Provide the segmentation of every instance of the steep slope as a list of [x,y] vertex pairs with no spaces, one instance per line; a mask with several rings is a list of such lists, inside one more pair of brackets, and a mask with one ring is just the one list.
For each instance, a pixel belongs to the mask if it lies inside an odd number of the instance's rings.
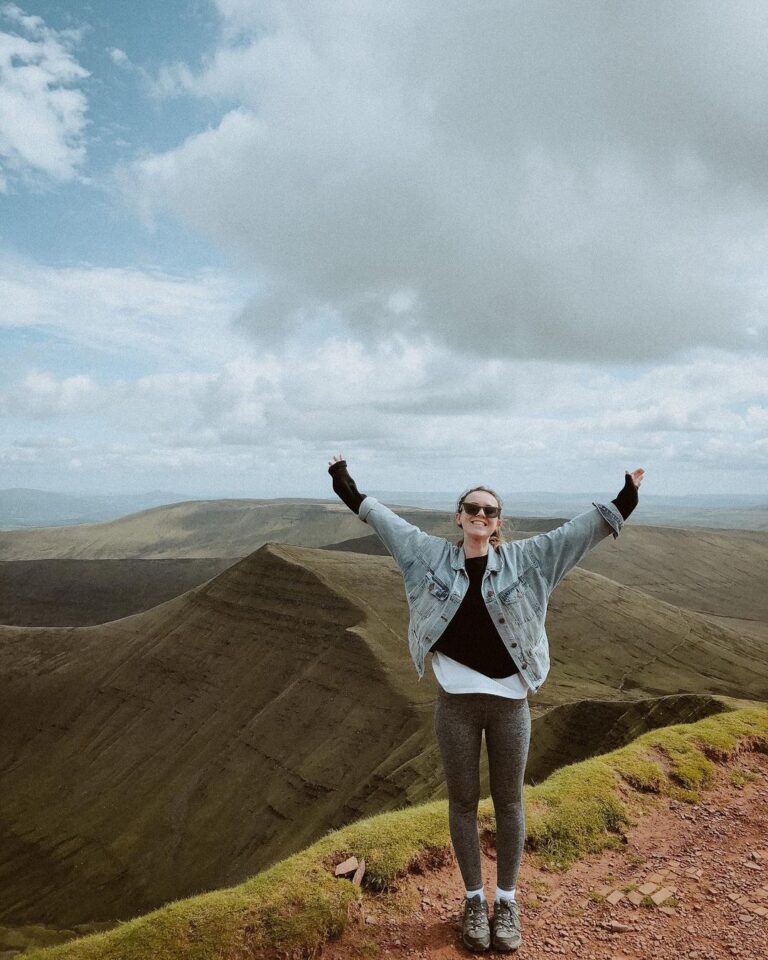
[[[685,529],[642,526],[629,522],[625,525],[619,538],[601,549],[590,552],[580,563],[581,568],[601,575],[624,585],[637,588],[662,601],[714,618],[720,618],[727,625],[768,639],[768,592],[765,588],[765,572],[768,567],[768,533],[736,530]],[[376,536],[370,535],[327,544],[327,549],[381,555],[386,552]],[[549,529],[560,521],[543,520],[534,526],[523,517],[506,530],[509,539],[521,539]]]
[[767,675],[762,665],[768,653],[768,644],[691,612],[653,599],[643,591],[619,585],[597,574],[576,567],[551,598],[549,631],[552,649],[552,671],[550,680],[537,699],[543,704],[585,698],[608,699],[615,696],[657,695],[675,692],[707,692],[763,700]]
[[362,620],[359,610],[281,548],[267,547],[207,584],[144,614],[100,627],[60,630],[3,628],[0,633],[3,690],[0,757],[0,899],[4,915],[71,922],[132,914],[173,896],[236,879],[304,843],[338,822],[339,812],[368,773],[420,724],[409,697],[402,695],[368,643],[349,630]]
[[[74,629],[0,628],[0,905],[0,921],[71,923],[128,916],[169,899],[239,880],[353,818],[441,795],[441,772],[432,730],[433,679],[419,683],[406,654],[406,607],[399,575],[390,559],[269,544],[206,584],[145,613],[102,626]],[[557,590],[550,627],[554,665],[551,680],[532,704],[543,735],[534,734],[533,758],[544,765],[555,738],[545,734],[549,709],[594,697],[607,702],[679,693],[768,699],[768,649],[725,628],[578,569]],[[590,713],[589,751],[622,727],[634,733],[659,710],[653,702],[638,707],[630,725],[615,708]]]
[[225,559],[126,560],[52,560],[0,561],[0,624],[21,626],[80,626],[98,624],[128,616],[153,607],[181,594],[215,576],[233,562]]
[[[764,708],[737,710],[687,726],[679,725],[648,733],[623,748],[560,771],[540,785],[526,788],[526,853],[517,889],[523,906],[526,956],[541,957],[568,951],[585,956],[616,956],[616,933],[621,939],[621,955],[643,960],[652,955],[672,960],[688,952],[693,936],[697,955],[720,956],[723,938],[729,940],[729,955],[763,957],[764,935],[759,920],[764,914],[768,852],[763,843],[768,815],[768,711]],[[229,960],[233,957],[324,956],[345,960],[382,955],[456,957],[458,946],[456,920],[463,892],[450,848],[446,803],[436,802],[366,819],[326,836],[307,849],[236,887],[178,902],[105,933],[34,954],[35,960],[183,960]],[[490,798],[479,804],[485,878],[494,878],[495,824]],[[366,862],[362,889],[334,876],[334,867],[352,854]]]
[[610,551],[593,551],[582,560],[583,568],[644,591],[660,600],[704,614],[768,623],[768,592],[766,588],[766,571],[768,567],[768,533],[736,530],[681,529],[632,525],[630,520]]
[[[228,565],[236,535],[256,546],[277,530],[290,535],[293,542],[309,545],[352,529],[358,534],[369,529],[345,509],[334,505],[268,501],[257,510],[249,500],[245,507],[232,501],[165,508],[129,517],[117,523],[30,532],[5,542],[6,549],[22,553],[45,547],[48,536],[62,537],[55,550],[124,554],[147,552],[210,553],[205,538],[210,533],[223,558],[139,561],[49,560],[0,561],[0,623],[32,625],[80,625],[100,623],[145,610],[200,583]],[[629,523],[618,540],[584,558],[582,567],[629,586],[636,587],[661,600],[692,610],[768,643],[768,593],[764,588],[768,557],[768,535],[741,531],[684,530],[644,527]],[[382,556],[386,552],[377,537],[369,535],[327,544],[328,549]],[[409,519],[434,532],[450,533],[440,512],[404,513]],[[511,536],[529,536],[560,523],[556,519],[540,519],[524,530],[518,526]],[[152,526],[163,532],[163,544],[149,547]],[[210,519],[221,509],[230,519],[217,525]],[[191,509],[190,529],[184,530],[184,515]]]

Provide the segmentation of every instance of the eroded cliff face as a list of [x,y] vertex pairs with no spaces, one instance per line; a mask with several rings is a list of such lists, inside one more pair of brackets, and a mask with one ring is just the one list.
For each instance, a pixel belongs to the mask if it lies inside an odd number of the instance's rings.
[[[418,682],[407,653],[405,599],[398,571],[388,558],[269,544],[202,586],[142,614],[97,627],[62,629],[0,628],[0,902],[5,923],[48,922],[58,926],[132,916],[174,898],[235,883],[353,818],[441,795],[441,771],[432,730],[433,679]],[[552,678],[532,704],[536,716],[531,756],[536,771],[563,762],[564,731],[581,728],[577,758],[637,735],[638,729],[714,708],[708,695],[768,697],[768,649],[734,632],[595,574],[575,569],[554,595],[549,627],[553,656]],[[698,707],[685,697],[644,706],[643,701],[682,690],[704,697]],[[589,698],[608,705],[577,706]]]
[[[2,812],[0,895],[4,917],[52,920],[59,924],[132,915],[173,897],[232,882],[301,847],[338,821],[341,811],[367,776],[422,723],[406,697],[394,687],[368,644],[350,630],[364,618],[359,608],[324,584],[308,567],[288,560],[278,549],[266,547],[204,586],[141,615],[98,627],[66,630],[2,629],[0,637],[3,689],[0,788]],[[393,789],[392,803],[407,799]]]
[[217,559],[115,560],[75,560],[63,559],[0,561],[0,624],[16,626],[81,626],[101,624],[150,609],[200,585],[232,565],[232,560]]

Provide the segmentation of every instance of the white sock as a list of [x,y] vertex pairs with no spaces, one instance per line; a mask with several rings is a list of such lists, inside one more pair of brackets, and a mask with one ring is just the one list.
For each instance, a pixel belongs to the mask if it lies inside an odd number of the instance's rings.
[[477,890],[470,891],[468,890],[465,891],[465,895],[468,900],[475,896],[480,895],[481,901],[486,902],[486,897],[484,891],[482,887]]
[[503,899],[515,902],[516,887],[511,889],[513,890],[508,891],[501,888],[497,886],[495,896],[496,901]]

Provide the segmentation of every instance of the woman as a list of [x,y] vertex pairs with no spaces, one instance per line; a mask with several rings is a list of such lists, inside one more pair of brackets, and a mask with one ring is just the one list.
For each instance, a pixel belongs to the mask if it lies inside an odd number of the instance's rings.
[[[611,505],[599,504],[550,532],[506,544],[502,535],[502,499],[484,485],[471,488],[458,499],[454,522],[462,530],[457,545],[422,532],[373,498],[360,494],[340,454],[328,463],[335,493],[357,514],[374,529],[398,565],[404,578],[410,613],[409,648],[420,679],[423,675],[426,653],[432,654],[432,665],[440,687],[436,706],[435,727],[447,783],[451,840],[465,886],[463,942],[471,950],[515,951],[522,941],[515,887],[525,840],[523,782],[530,735],[529,691],[539,691],[549,669],[548,643],[544,626],[548,597],[557,584],[585,553],[608,535],[618,536],[623,522],[636,506],[644,469],[625,474],[625,485]],[[479,761],[483,732],[488,754],[490,785],[497,826],[497,879],[492,933],[482,879],[477,813],[480,796]]]

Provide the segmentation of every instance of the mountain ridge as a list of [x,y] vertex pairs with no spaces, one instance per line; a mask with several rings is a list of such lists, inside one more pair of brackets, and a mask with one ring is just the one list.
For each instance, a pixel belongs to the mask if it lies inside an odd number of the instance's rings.
[[[0,705],[0,803],[4,813],[0,850],[0,922],[86,922],[139,912],[175,896],[235,882],[352,819],[441,795],[442,773],[431,726],[435,684],[430,674],[418,682],[406,649],[407,609],[400,575],[391,559],[270,543],[206,583],[152,609],[105,625],[77,628],[0,628],[0,675],[6,695]],[[733,631],[577,567],[553,594],[550,633],[554,660],[549,681],[531,704],[542,771],[556,738],[545,734],[549,722],[562,728],[563,716],[548,713],[586,699],[641,702],[632,721],[620,721],[624,710],[593,708],[594,736],[585,737],[585,750],[594,751],[616,723],[636,731],[656,709],[652,698],[684,691],[700,697],[768,696],[768,648]],[[699,702],[680,700],[681,711],[700,710]],[[697,653],[693,664],[680,660],[686,649]],[[239,810],[236,822],[220,813]]]
[[[233,956],[315,955],[325,944],[335,957],[358,956],[361,948],[402,947],[397,928],[412,907],[415,919],[409,941],[422,948],[427,922],[438,925],[442,944],[453,951],[455,938],[446,910],[430,901],[420,903],[425,880],[451,860],[445,800],[366,819],[341,829],[230,890],[219,890],[168,905],[107,932],[32,954],[29,960],[148,960],[162,955],[167,960],[188,956],[191,948],[198,960],[221,960]],[[528,855],[523,866],[527,871],[530,861],[567,868],[604,850],[623,850],[629,828],[666,804],[699,804],[718,783],[718,765],[728,765],[749,750],[768,752],[768,708],[736,709],[691,725],[678,725],[646,733],[621,749],[560,770],[541,785],[525,788]],[[334,879],[333,867],[351,854],[365,860],[364,887],[360,890],[347,880]],[[495,840],[491,800],[482,800],[479,809],[484,850]],[[381,889],[393,892],[382,906]],[[421,878],[418,887],[410,878],[415,873]],[[536,901],[536,889],[524,892]],[[400,908],[394,906],[400,890]]]
[[[371,530],[338,501],[286,499],[276,500],[187,501],[169,506],[155,507],[111,521],[63,527],[0,531],[0,560],[63,559],[104,559],[243,558],[265,543],[272,541],[314,547],[360,539]],[[629,521],[617,543],[641,535],[660,544],[672,537],[705,541],[718,537],[731,543],[735,552],[741,547],[765,551],[768,539],[767,531],[647,526]],[[455,529],[450,511],[397,506],[399,514],[432,534],[453,538]],[[505,518],[510,537],[546,531],[564,522],[561,517],[509,517]]]

